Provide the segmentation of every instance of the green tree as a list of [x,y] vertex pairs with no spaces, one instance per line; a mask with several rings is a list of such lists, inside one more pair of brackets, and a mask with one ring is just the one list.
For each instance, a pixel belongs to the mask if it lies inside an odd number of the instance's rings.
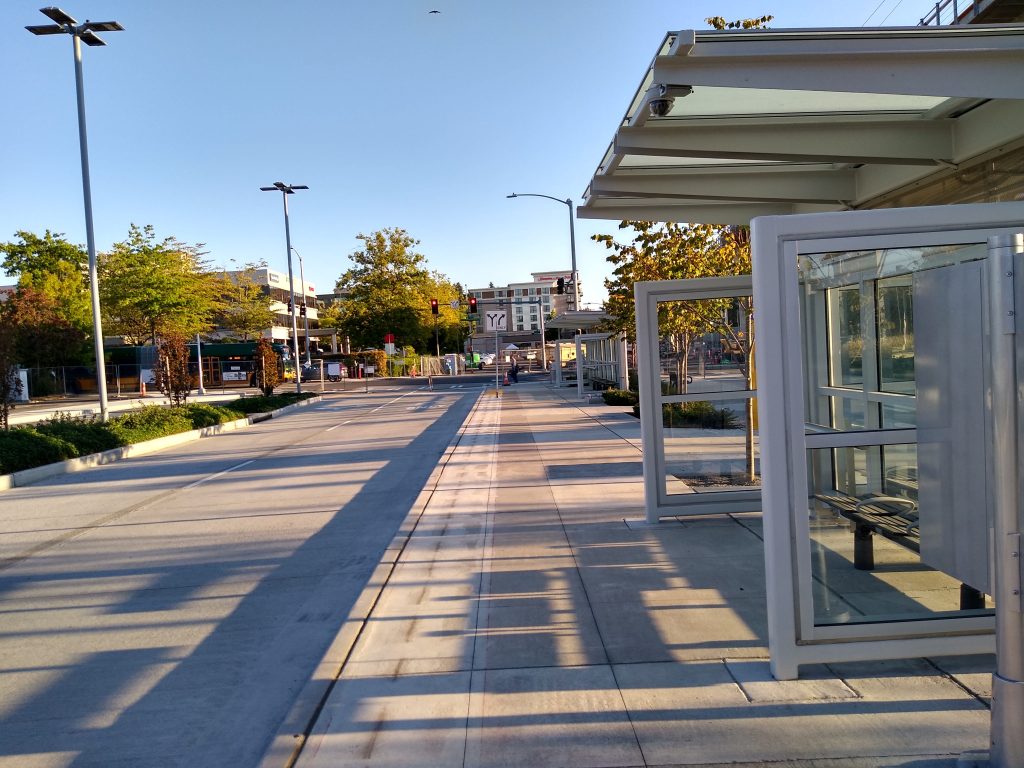
[[171,332],[161,338],[157,346],[157,362],[155,374],[156,387],[171,401],[172,406],[180,406],[186,403],[192,382],[189,370],[189,350],[186,337],[180,333]]
[[274,350],[271,341],[266,338],[261,338],[256,342],[255,359],[255,381],[256,385],[266,397],[272,396],[274,388],[282,382],[278,356]]
[[[593,239],[604,244],[610,253],[606,259],[614,266],[613,276],[604,282],[609,296],[604,308],[611,316],[607,329],[625,332],[630,339],[636,339],[634,285],[637,281],[686,279],[751,274],[749,235],[747,228],[713,225],[622,221],[618,228],[633,230],[633,242],[620,244],[610,235],[594,235]],[[749,388],[753,388],[753,308],[750,298],[659,303],[658,332],[672,347],[679,390],[686,393],[687,360],[695,342],[706,334],[717,333],[725,339],[728,346],[739,353],[741,372]],[[747,458],[748,473],[753,480],[753,421],[752,400],[747,399]],[[745,321],[736,326],[727,320],[731,310],[743,313]]]
[[65,316],[65,309],[54,295],[22,283],[5,304],[14,316],[13,343],[19,361],[24,367],[34,368],[66,366],[89,360],[90,350],[89,338],[84,330]]
[[218,315],[216,323],[244,341],[261,336],[262,331],[273,326],[275,316],[270,307],[271,301],[263,286],[256,282],[253,275],[256,270],[266,267],[266,262],[258,262],[244,264],[242,269],[230,275],[225,272],[221,273],[223,306]]
[[69,243],[62,233],[52,233],[47,229],[42,238],[31,232],[19,230],[14,234],[20,241],[0,243],[0,254],[4,254],[0,265],[8,275],[21,277],[30,274],[57,273],[60,265],[72,265],[78,274],[87,274],[88,257],[84,247]]
[[[62,234],[55,234],[47,230],[43,238],[25,230],[17,232],[18,241],[0,243],[0,252],[3,256],[2,267],[9,275],[17,276],[19,289],[33,295],[46,297],[47,319],[55,319],[60,333],[69,327],[78,330],[83,336],[92,337],[92,310],[88,284],[87,255],[82,247],[69,243]],[[74,351],[83,355],[61,354],[60,358],[69,362],[84,362],[88,356],[87,346],[75,346]],[[39,335],[50,335],[54,329],[39,327]]]
[[10,301],[0,301],[0,429],[7,430],[9,426],[9,413],[13,407],[13,401],[21,394],[22,386],[20,378],[17,374],[17,365],[18,361],[16,352],[17,322],[16,310],[11,306]]
[[132,223],[127,240],[115,244],[100,260],[100,287],[105,331],[122,335],[132,344],[155,343],[157,337],[177,332],[188,337],[208,329],[214,315],[222,306],[222,282],[205,260],[201,245],[189,245],[170,237],[158,242],[152,226],[138,227]]
[[429,300],[436,297],[439,303],[438,323],[446,327],[459,322],[459,312],[451,307],[451,302],[461,298],[461,289],[439,273],[430,271],[424,256],[413,249],[420,243],[401,228],[387,228],[356,238],[363,242],[363,248],[349,255],[353,265],[338,278],[336,289],[348,297],[338,305],[337,322],[357,348],[380,347],[386,333],[394,333],[400,343],[410,345],[420,351],[433,350],[434,323]]

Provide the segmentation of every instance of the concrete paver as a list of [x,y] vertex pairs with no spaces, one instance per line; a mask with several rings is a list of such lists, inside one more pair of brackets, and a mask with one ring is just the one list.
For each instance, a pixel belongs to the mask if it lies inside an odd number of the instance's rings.
[[959,754],[988,747],[991,656],[825,665],[802,670],[799,681],[774,681],[768,672],[767,625],[760,515],[749,513],[641,525],[643,497],[639,423],[621,409],[569,400],[573,393],[534,383],[503,388],[503,397],[481,402],[389,576],[385,580],[296,763],[299,768],[327,766],[629,768],[640,766],[839,768],[955,766]]

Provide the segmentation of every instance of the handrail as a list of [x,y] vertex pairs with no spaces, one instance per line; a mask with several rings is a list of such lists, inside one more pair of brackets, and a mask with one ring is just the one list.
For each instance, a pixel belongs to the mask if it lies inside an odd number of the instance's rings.
[[983,0],[937,0],[931,11],[920,20],[920,26],[937,25],[935,26],[969,24],[980,12]]

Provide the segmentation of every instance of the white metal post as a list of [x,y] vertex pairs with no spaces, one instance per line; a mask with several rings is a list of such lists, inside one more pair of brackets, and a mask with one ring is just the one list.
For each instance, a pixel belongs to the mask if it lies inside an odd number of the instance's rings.
[[[307,366],[311,365],[309,328],[308,309],[306,306],[306,301],[304,275],[303,260],[301,255],[296,249],[292,248],[290,250],[295,252],[299,259],[300,265],[300,279],[302,295],[304,326],[305,339],[306,361]],[[294,290],[292,292],[294,296]]]
[[989,292],[992,383],[994,539],[997,668],[993,678],[990,765],[994,768],[1022,768],[1024,764],[1024,646],[1024,610],[1022,606],[1021,547],[1021,523],[1017,490],[1019,486],[1016,342],[1016,318],[1014,302],[1015,254],[1024,253],[1024,234],[989,237],[989,257],[986,264]]
[[197,395],[201,396],[206,394],[204,386],[202,358],[200,335],[197,332],[196,337],[197,356],[198,370],[198,386]]
[[97,255],[94,232],[85,108],[84,85],[80,36],[76,33],[72,34],[74,54],[79,134],[88,257],[90,294],[93,317],[94,351],[101,420],[106,422],[109,416],[99,290],[98,281]]

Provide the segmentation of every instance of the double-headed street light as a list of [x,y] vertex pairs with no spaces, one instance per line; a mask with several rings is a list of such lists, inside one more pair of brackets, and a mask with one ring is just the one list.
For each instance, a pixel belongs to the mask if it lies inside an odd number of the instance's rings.
[[94,347],[97,372],[96,376],[100,406],[101,419],[106,422],[109,415],[98,284],[97,261],[93,221],[84,98],[84,90],[81,51],[81,41],[90,46],[104,46],[105,42],[97,35],[97,31],[122,31],[123,27],[116,21],[78,23],[74,18],[58,7],[46,7],[39,10],[56,23],[49,25],[26,26],[27,30],[36,35],[68,34],[73,37],[80,148],[89,268],[89,276],[93,323]]
[[296,376],[296,392],[301,394],[301,374],[299,368],[299,354],[292,262],[291,254],[293,250],[290,243],[290,231],[288,205],[288,195],[293,194],[295,190],[308,190],[308,185],[289,185],[279,181],[270,186],[260,188],[261,191],[280,191],[282,194],[284,214],[290,298],[290,308],[295,372]]
[[572,199],[570,198],[563,200],[559,198],[542,194],[528,193],[511,193],[507,198],[514,198],[531,196],[544,198],[555,201],[568,206],[569,212],[570,245],[571,249],[571,265],[574,303],[573,310],[580,310],[577,266],[576,257],[574,222],[574,208]]

